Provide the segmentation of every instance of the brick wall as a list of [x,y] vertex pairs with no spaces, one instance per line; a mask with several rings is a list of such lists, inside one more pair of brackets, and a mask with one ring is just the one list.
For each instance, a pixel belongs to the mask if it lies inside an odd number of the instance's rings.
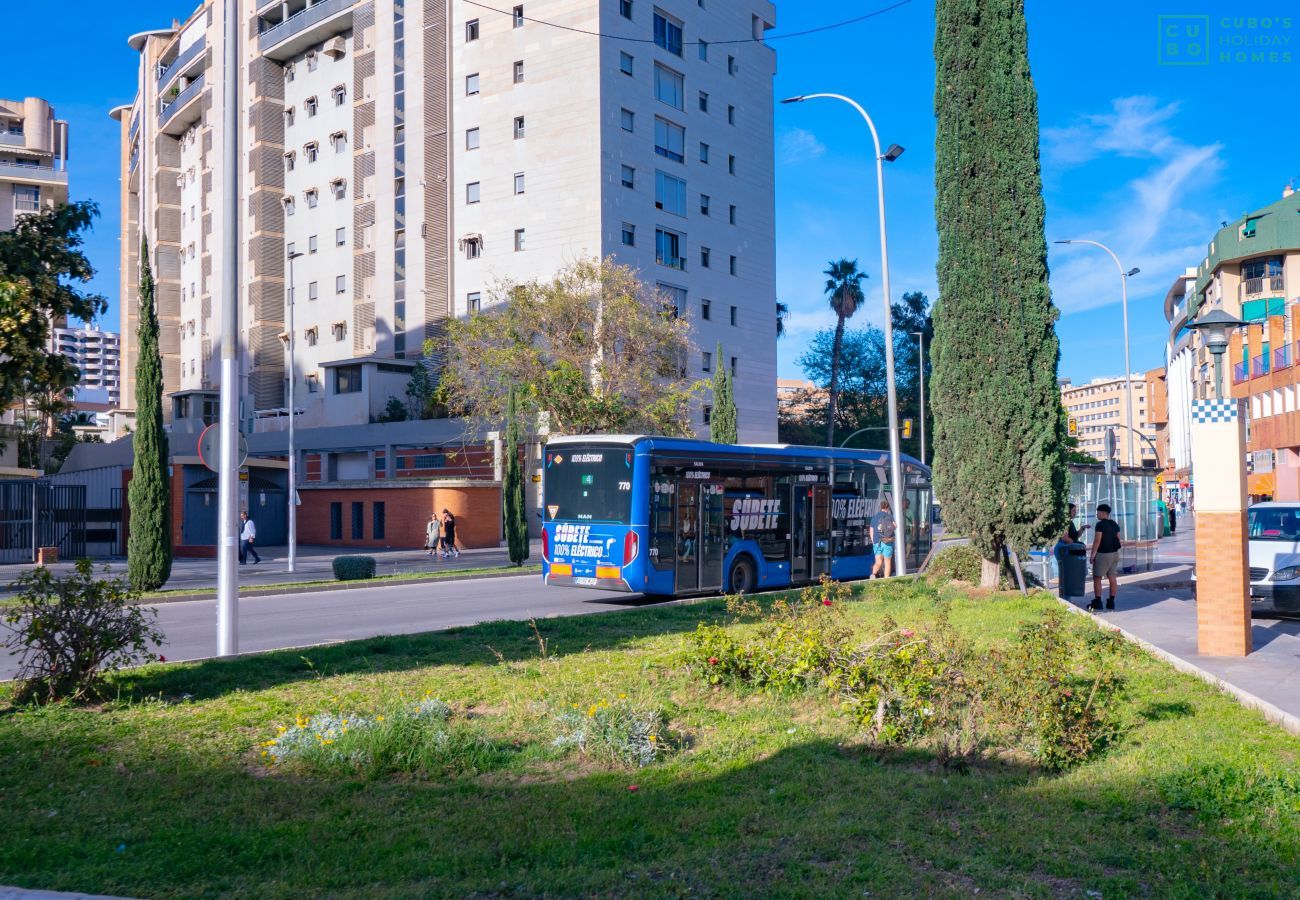
[[[369,484],[357,487],[301,488],[298,521],[298,540],[300,545],[385,548],[418,548],[423,546],[429,514],[447,508],[457,519],[457,544],[463,549],[498,547],[500,543],[502,524],[502,498],[500,486],[496,484],[446,487]],[[385,535],[381,540],[374,537],[374,505],[377,501],[384,504]],[[362,504],[363,538],[352,538],[352,506],[355,502]],[[331,506],[334,502],[341,504],[342,538],[331,537]]]

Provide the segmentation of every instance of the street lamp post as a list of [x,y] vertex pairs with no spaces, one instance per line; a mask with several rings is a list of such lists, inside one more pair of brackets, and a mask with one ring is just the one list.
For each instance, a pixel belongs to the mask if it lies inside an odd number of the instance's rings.
[[1220,309],[1216,309],[1186,325],[1188,330],[1198,332],[1214,361],[1215,399],[1223,397],[1222,371],[1224,354],[1228,348],[1230,333],[1248,323]]
[[1095,241],[1083,239],[1054,241],[1058,244],[1087,244],[1100,248],[1110,255],[1116,265],[1121,277],[1126,395],[1126,420],[1128,435],[1127,443],[1129,455],[1128,465],[1140,465],[1134,462],[1134,431],[1132,421],[1132,411],[1134,403],[1133,388],[1131,376],[1128,308],[1127,303],[1127,279],[1140,272],[1140,268],[1125,270],[1116,254],[1103,244]]
[[891,299],[886,230],[886,212],[883,179],[883,162],[894,162],[905,150],[897,144],[892,144],[882,152],[878,134],[872,120],[863,107],[855,101],[843,95],[828,93],[818,93],[795,96],[782,100],[783,105],[813,99],[835,99],[852,106],[861,116],[868,126],[874,146],[877,180],[883,300],[884,304],[884,340],[885,344],[888,408],[888,424],[890,435],[892,506],[896,532],[895,572],[900,575],[907,574],[905,519],[903,509],[903,487],[894,358]]
[[919,394],[920,444],[920,461],[926,465],[926,430],[924,370],[925,366],[924,343],[924,332],[912,332],[918,338],[918,372]]
[[288,433],[288,546],[287,572],[292,573],[296,572],[296,548],[297,464],[295,438],[295,421],[296,417],[295,396],[296,371],[294,310],[296,298],[296,289],[294,279],[294,261],[304,255],[300,250],[288,254],[289,271],[288,312],[288,349],[289,359],[288,404],[289,408]]

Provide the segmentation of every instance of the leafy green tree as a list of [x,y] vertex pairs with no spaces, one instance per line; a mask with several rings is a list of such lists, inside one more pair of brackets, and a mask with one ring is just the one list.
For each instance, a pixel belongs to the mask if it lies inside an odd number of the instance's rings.
[[841,351],[846,320],[854,315],[865,301],[860,283],[868,277],[865,273],[858,271],[857,260],[842,259],[830,263],[824,274],[828,276],[825,289],[831,307],[836,314],[837,321],[831,353],[828,393],[828,407],[826,437],[826,446],[833,446],[839,385]]
[[11,231],[0,231],[0,409],[8,408],[21,399],[28,383],[59,389],[76,383],[80,373],[63,355],[50,349],[51,324],[74,317],[91,322],[108,307],[103,296],[82,292],[76,285],[88,283],[96,273],[82,251],[83,237],[99,210],[92,201],[73,203],[21,216]]
[[[912,418],[917,424],[911,439],[902,441],[903,451],[920,458],[920,380],[923,371],[927,396],[930,389],[931,370],[928,352],[922,357],[922,342],[927,352],[933,343],[933,325],[928,297],[924,292],[915,291],[902,294],[901,302],[891,304],[891,316],[895,339],[896,375],[900,418]],[[925,411],[927,433],[932,432],[932,411],[928,399]],[[924,336],[920,344],[916,337],[917,332]]]
[[1058,314],[1049,292],[1039,152],[1038,112],[1028,58],[1023,0],[936,0],[936,214],[939,236],[938,284],[941,298],[934,311],[933,384],[935,491],[944,504],[946,526],[956,533],[969,534],[983,558],[983,584],[995,586],[1002,550],[1044,544],[1064,528],[1068,483],[1064,452],[1067,425],[1057,386],[1059,343],[1054,327]]
[[476,315],[448,322],[444,366],[437,395],[452,415],[463,416],[476,425],[492,428],[504,420],[506,397],[500,386],[512,384],[519,388],[518,405],[520,414],[544,414],[552,434],[633,433],[684,435],[691,433],[690,400],[703,385],[687,378],[684,362],[694,355],[689,323],[678,315],[669,298],[644,285],[629,267],[593,259],[569,264],[550,280],[501,285],[494,292],[491,307]]
[[426,338],[423,343],[422,356],[413,370],[406,391],[410,417],[416,419],[438,418],[440,413],[445,413],[438,404],[438,381],[436,369],[436,355],[439,345],[432,339]]
[[734,400],[734,392],[729,368],[724,361],[723,348],[720,342],[716,346],[715,365],[712,381],[712,409],[710,421],[710,438],[714,443],[734,444],[738,442],[738,415]]
[[173,556],[171,536],[170,491],[167,477],[168,437],[163,428],[163,386],[162,363],[159,345],[159,322],[154,300],[154,287],[146,238],[141,250],[139,349],[136,377],[136,430],[133,437],[134,464],[129,489],[129,502],[131,513],[128,547],[128,579],[136,591],[156,590],[164,585],[170,576]]
[[778,339],[785,337],[787,334],[787,323],[790,313],[788,304],[778,301],[776,303],[776,334]]
[[513,565],[520,566],[528,559],[530,551],[524,480],[519,458],[520,431],[518,417],[517,391],[513,386],[508,389],[504,446],[505,460],[504,491],[505,527],[509,557]]

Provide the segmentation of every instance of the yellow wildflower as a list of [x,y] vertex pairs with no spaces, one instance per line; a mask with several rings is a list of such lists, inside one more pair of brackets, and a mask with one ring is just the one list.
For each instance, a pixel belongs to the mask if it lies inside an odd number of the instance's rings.
[[618,695],[618,699],[626,699],[627,695],[625,693],[621,693]]
[[655,742],[657,739],[657,735],[653,734],[649,734],[648,738],[650,742]]
[[324,739],[323,743],[327,745],[333,743],[333,739]]
[[382,715],[378,715],[376,718],[377,721],[384,721],[385,717]]

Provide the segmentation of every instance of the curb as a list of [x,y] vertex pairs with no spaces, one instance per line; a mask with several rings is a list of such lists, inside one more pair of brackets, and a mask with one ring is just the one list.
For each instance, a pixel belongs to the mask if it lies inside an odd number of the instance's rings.
[[1166,650],[1159,647],[1119,626],[1100,619],[1069,601],[1053,594],[1055,600],[1076,614],[1085,617],[1100,629],[1113,632],[1152,655],[1168,663],[1178,671],[1198,678],[1211,686],[1231,696],[1241,705],[1258,712],[1270,723],[1278,726],[1295,735],[1300,736],[1300,717],[1281,709],[1275,705]]

